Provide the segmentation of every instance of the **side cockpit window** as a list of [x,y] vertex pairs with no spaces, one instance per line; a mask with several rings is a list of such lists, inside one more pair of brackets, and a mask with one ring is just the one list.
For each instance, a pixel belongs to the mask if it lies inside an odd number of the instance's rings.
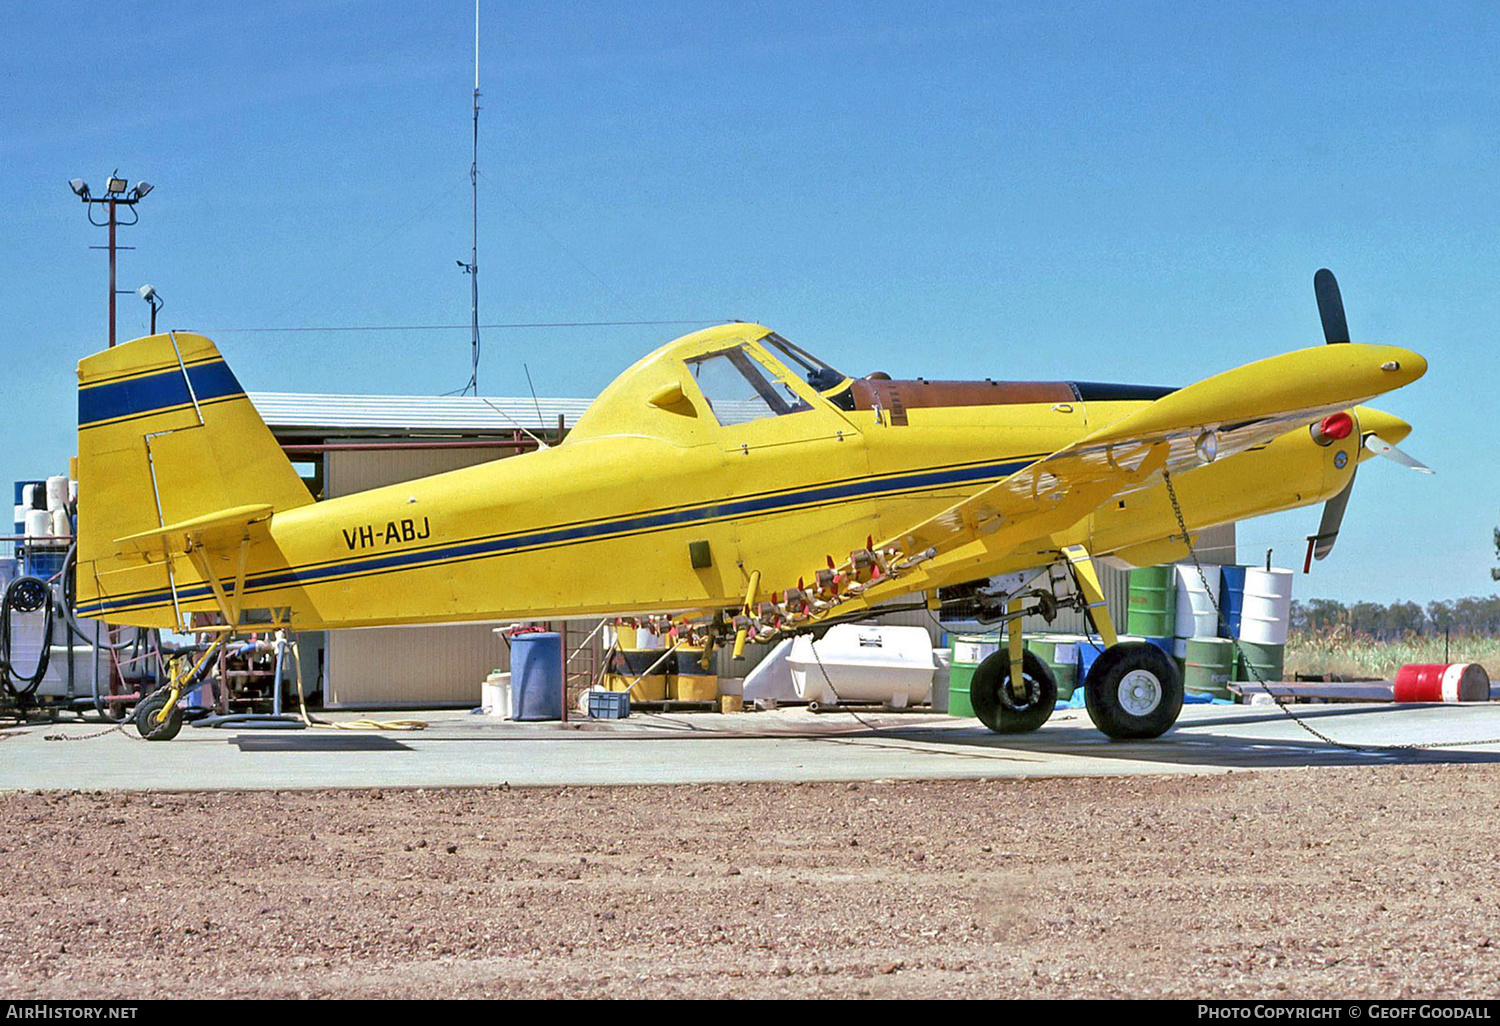
[[696,384],[703,393],[720,425],[729,426],[764,418],[784,415],[810,409],[810,405],[781,381],[769,377],[763,368],[740,347],[687,360],[686,364]]

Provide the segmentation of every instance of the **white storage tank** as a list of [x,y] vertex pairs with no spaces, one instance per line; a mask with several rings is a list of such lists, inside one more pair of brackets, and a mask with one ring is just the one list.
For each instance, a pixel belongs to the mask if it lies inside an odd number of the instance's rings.
[[821,640],[815,643],[806,635],[795,638],[788,659],[798,696],[806,701],[830,704],[841,702],[873,702],[900,708],[928,701],[936,666],[931,639],[925,628],[913,626],[885,626],[846,624],[832,626]]

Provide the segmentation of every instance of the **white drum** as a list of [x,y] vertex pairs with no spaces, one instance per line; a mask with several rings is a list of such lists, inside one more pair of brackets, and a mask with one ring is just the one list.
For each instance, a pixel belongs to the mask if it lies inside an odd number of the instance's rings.
[[1239,636],[1240,640],[1264,645],[1285,645],[1288,634],[1293,577],[1292,570],[1247,568]]
[[[1179,638],[1210,638],[1219,636],[1216,606],[1218,601],[1221,575],[1219,565],[1204,565],[1201,577],[1196,565],[1179,564],[1174,567],[1176,582],[1176,613],[1174,635]],[[1208,581],[1205,588],[1204,577]]]

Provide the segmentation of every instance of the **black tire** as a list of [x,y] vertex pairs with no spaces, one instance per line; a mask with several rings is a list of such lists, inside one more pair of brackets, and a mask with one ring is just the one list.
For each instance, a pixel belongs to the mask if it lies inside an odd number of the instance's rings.
[[1155,738],[1166,732],[1176,722],[1183,703],[1183,683],[1175,661],[1158,647],[1144,641],[1116,645],[1104,651],[1093,664],[1084,683],[1086,709],[1095,726],[1113,740],[1131,740]]
[[1055,707],[1057,696],[1056,680],[1047,664],[1029,650],[1023,654],[1022,671],[1026,687],[1026,701],[1018,704],[1010,688],[1010,658],[1007,649],[1002,649],[984,660],[975,670],[971,684],[971,702],[977,716],[986,727],[998,733],[1023,733],[1037,730],[1050,718]]
[[181,708],[173,704],[164,722],[157,723],[156,718],[167,703],[171,694],[170,688],[161,688],[149,695],[138,704],[133,715],[133,720],[142,738],[152,741],[167,741],[177,736],[183,724],[183,716]]

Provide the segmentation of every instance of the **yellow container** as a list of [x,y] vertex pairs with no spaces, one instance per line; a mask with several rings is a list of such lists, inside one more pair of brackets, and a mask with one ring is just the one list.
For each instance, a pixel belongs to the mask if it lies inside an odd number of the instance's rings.
[[616,646],[620,649],[635,649],[637,642],[637,630],[634,626],[627,624],[620,624],[615,627],[616,639]]
[[674,665],[676,673],[686,676],[711,676],[712,667],[710,662],[705,660],[704,649],[700,647],[679,646],[676,650],[673,657],[675,661]]
[[604,687],[610,691],[628,691],[633,702],[660,702],[666,699],[668,690],[667,676],[662,674],[644,676],[632,686],[633,677],[618,674],[608,673],[604,677]]
[[743,700],[742,696],[736,695],[722,695],[719,699],[721,713],[737,713],[743,711]]
[[718,679],[716,675],[686,675],[676,674],[668,677],[668,695],[672,700],[699,702],[714,702],[718,697]]

